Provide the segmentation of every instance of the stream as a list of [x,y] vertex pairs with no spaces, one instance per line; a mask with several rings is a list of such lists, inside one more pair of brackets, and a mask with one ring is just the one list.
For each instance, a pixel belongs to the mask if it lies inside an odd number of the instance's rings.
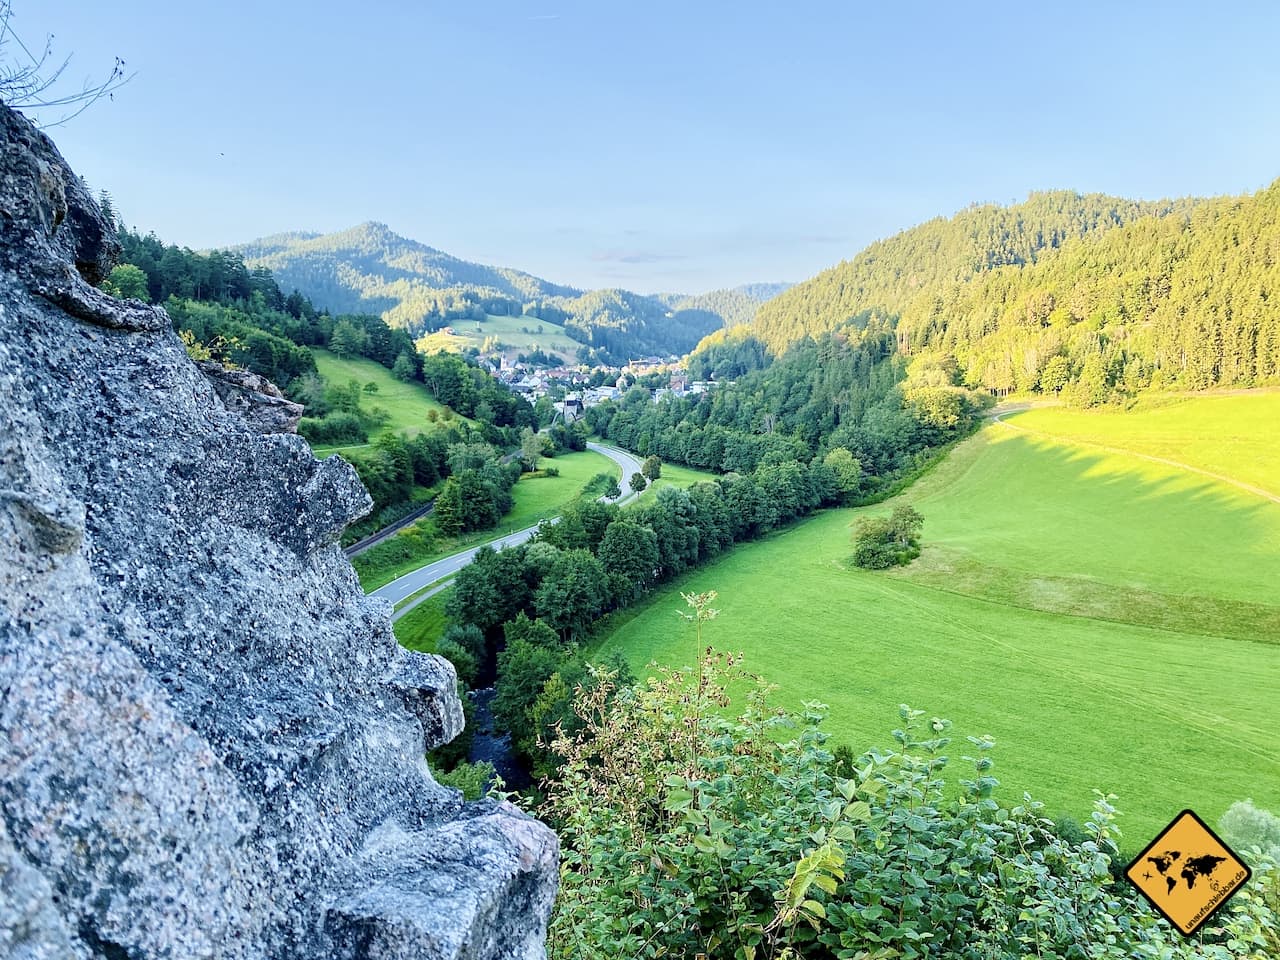
[[475,708],[474,721],[474,736],[468,757],[471,763],[486,761],[492,764],[497,774],[504,781],[506,790],[520,790],[532,783],[529,773],[512,753],[510,734],[498,734],[494,731],[490,705],[495,693],[494,687],[490,686],[469,693]]

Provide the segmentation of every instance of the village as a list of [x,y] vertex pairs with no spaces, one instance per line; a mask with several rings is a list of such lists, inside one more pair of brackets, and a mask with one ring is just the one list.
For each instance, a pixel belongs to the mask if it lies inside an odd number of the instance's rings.
[[544,397],[549,398],[555,410],[568,423],[582,417],[583,412],[604,402],[621,400],[629,391],[638,387],[648,392],[652,401],[702,395],[718,385],[714,380],[690,381],[681,358],[650,356],[634,359],[621,366],[607,366],[582,364],[550,366],[519,359],[513,360],[503,353],[475,357],[478,364],[510,389],[535,404]]

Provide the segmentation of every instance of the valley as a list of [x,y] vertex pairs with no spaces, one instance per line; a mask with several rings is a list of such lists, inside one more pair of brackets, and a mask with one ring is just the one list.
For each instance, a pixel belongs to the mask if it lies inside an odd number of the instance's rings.
[[[544,461],[544,465],[556,471],[556,475],[525,476],[512,488],[513,508],[501,518],[500,530],[483,530],[435,542],[429,550],[414,550],[410,556],[398,559],[400,545],[393,536],[382,552],[388,559],[376,555],[366,559],[358,558],[353,562],[366,590],[397,605],[428,585],[462,566],[463,562],[438,567],[437,562],[453,554],[490,542],[499,550],[503,544],[525,542],[541,520],[554,518],[567,505],[583,495],[588,481],[602,473],[623,482],[623,470],[618,460],[634,468],[639,462],[624,453],[608,456],[596,449],[562,454]],[[411,526],[403,536],[411,541],[418,532]],[[425,568],[433,572],[414,577],[407,576]]]
[[[1210,465],[1240,432],[1261,449],[1280,447],[1274,392],[1233,396],[1169,399],[1144,414],[1089,413],[1051,408],[1018,413],[989,424],[900,496],[925,515],[924,552],[914,564],[887,573],[849,568],[850,527],[861,512],[884,513],[891,504],[823,513],[686,576],[615,619],[598,653],[621,652],[642,676],[650,662],[688,664],[695,654],[675,618],[681,592],[717,590],[721,617],[705,627],[709,643],[746,654],[747,667],[769,677],[790,707],[814,698],[832,706],[824,727],[836,743],[885,743],[901,702],[956,721],[960,733],[995,737],[996,775],[1013,791],[1009,803],[1027,789],[1053,815],[1085,816],[1095,787],[1118,794],[1123,826],[1140,838],[1187,804],[1211,818],[1246,796],[1265,806],[1280,806],[1280,767],[1274,731],[1280,727],[1280,598],[1280,505],[1234,486],[1117,450],[1136,436],[1176,438],[1135,445]],[[1103,436],[1116,452],[1102,452],[1078,440]]]
[[1271,10],[1009,9],[857,5],[571,4],[176,5],[0,2],[0,956],[304,960],[1280,960],[1280,133],[1268,122],[1280,89]]

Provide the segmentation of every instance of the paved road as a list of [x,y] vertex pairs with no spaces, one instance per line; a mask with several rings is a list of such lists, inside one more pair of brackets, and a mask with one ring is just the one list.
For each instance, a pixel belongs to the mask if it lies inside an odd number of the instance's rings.
[[[496,550],[526,542],[535,534],[539,526],[533,525],[425,565],[376,590],[371,594],[396,604],[431,584],[450,578],[470,562],[484,545]],[[624,495],[610,502],[624,504],[636,496],[630,492],[627,483],[632,474],[640,471],[641,461],[627,451],[589,441],[588,449],[607,457],[619,465],[622,471],[620,483]],[[448,582],[442,582],[396,612],[392,619],[398,619],[419,603],[448,586]]]

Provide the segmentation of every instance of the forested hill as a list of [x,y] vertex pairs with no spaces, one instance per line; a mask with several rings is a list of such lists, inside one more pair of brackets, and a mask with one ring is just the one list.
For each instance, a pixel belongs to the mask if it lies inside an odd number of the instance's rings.
[[[583,344],[583,358],[624,360],[637,355],[687,353],[706,333],[751,317],[760,291],[721,298],[653,297],[622,290],[581,291],[518,271],[468,262],[398,235],[382,224],[369,223],[328,235],[302,233],[280,234],[234,248],[252,267],[267,267],[283,286],[300,290],[319,305],[335,312],[375,313],[416,337],[464,319],[481,319],[484,315],[523,316],[563,326],[568,335]],[[734,312],[730,320],[720,310]]]
[[1151,388],[1203,389],[1222,386],[1247,387],[1280,382],[1280,183],[1251,196],[1213,199],[1074,240],[1026,267],[1002,267],[939,288],[928,300],[917,298],[905,306],[898,321],[898,345],[916,356],[954,359],[966,383],[1002,393],[1012,390],[1064,393],[1078,404],[1091,405]]
[[894,330],[897,349],[927,381],[983,388],[1000,395],[1013,391],[1047,393],[1087,406],[1162,388],[1247,387],[1280,382],[1280,313],[1274,297],[1280,286],[1280,186],[1280,181],[1250,196],[1148,203],[1066,193],[1039,194],[1014,207],[973,207],[948,220],[934,220],[886,240],[762,305],[749,330],[711,336],[699,349],[706,366],[734,371],[752,360],[750,333],[776,355],[805,338],[863,328],[873,318]]
[[1027,264],[1071,239],[1115,227],[1145,216],[1189,210],[1192,201],[1136,202],[1100,195],[1060,191],[1033,194],[1026,202],[1011,206],[975,205],[949,218],[937,218],[871,245],[853,258],[793,287],[762,306],[755,317],[752,332],[776,354],[804,336],[816,337],[874,314],[893,321],[916,300],[934,295],[944,286],[1001,266]]
[[718,316],[722,321],[722,327],[715,329],[731,328],[751,323],[762,303],[780,294],[792,286],[788,283],[758,283],[717,290],[695,296],[687,296],[675,294],[664,294],[656,297],[675,311],[704,311]]
[[334,234],[285,233],[263,238],[235,248],[250,265],[267,267],[285,289],[297,288],[326,309],[337,312],[381,313],[421,301],[434,304],[437,298],[414,296],[423,291],[470,290],[522,302],[548,297],[577,297],[581,291],[552,283],[519,271],[468,262],[428,246],[400,236],[383,224],[370,222]]

